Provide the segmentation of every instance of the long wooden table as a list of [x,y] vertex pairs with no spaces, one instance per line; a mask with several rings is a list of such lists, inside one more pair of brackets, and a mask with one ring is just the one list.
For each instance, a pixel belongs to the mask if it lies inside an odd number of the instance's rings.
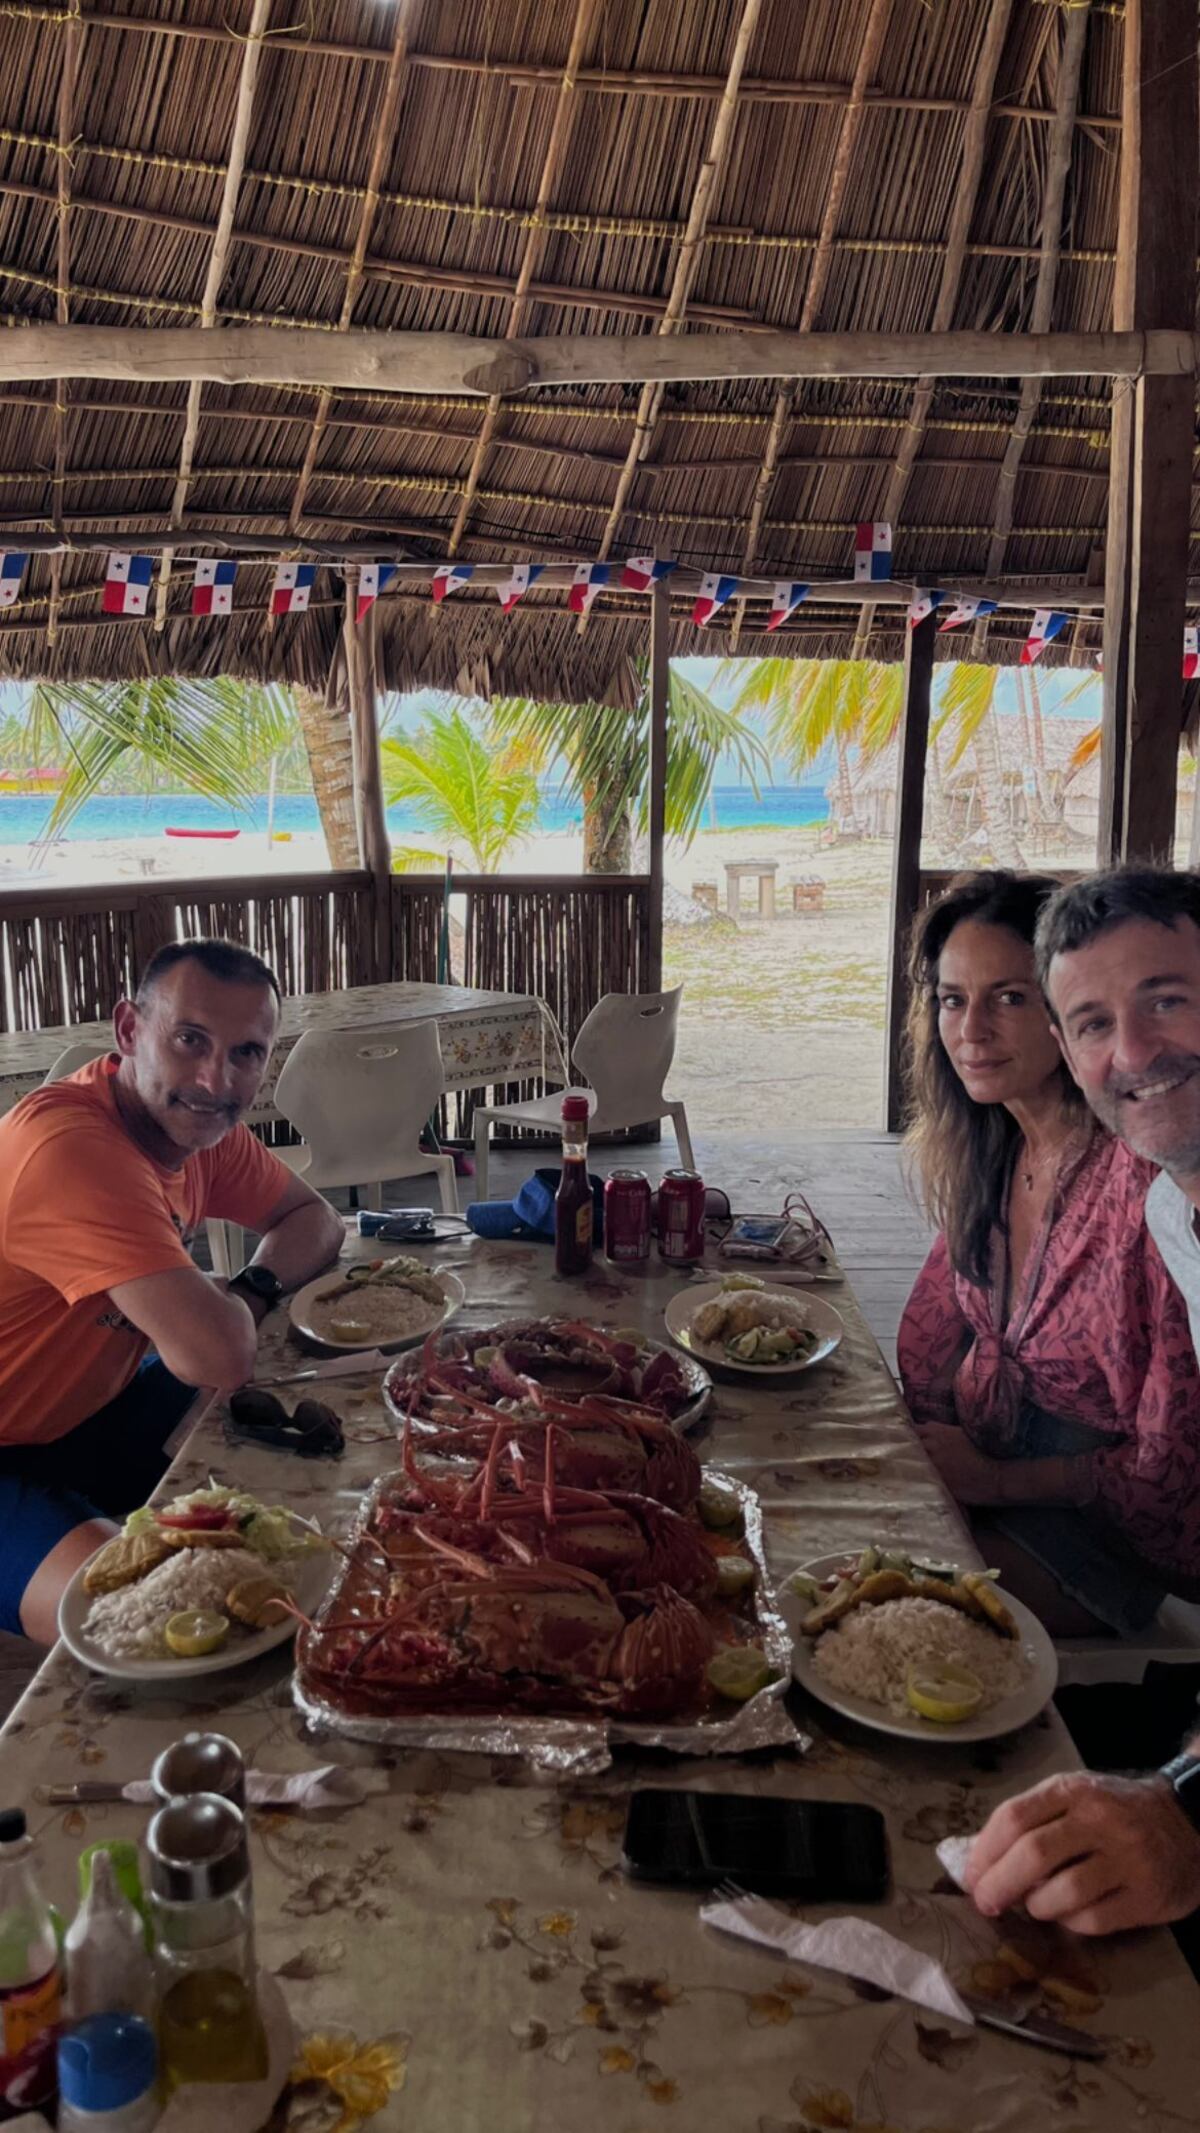
[[[897,1742],[802,1707],[809,1753],[685,1763],[624,1752],[603,1777],[548,1785],[515,1763],[428,1751],[401,1753],[302,1737],[284,1655],[154,1694],[87,1674],[58,1649],[50,1655],[0,1738],[0,1799],[28,1806],[51,1894],[72,1903],[77,1851],[94,1838],[141,1835],[147,1812],[122,1802],[64,1809],[46,1804],[50,1785],[144,1776],[160,1749],[189,1725],[219,1725],[261,1770],[294,1771],[332,1758],[369,1771],[378,1790],[353,1809],[319,1816],[251,1815],[260,1958],[280,1979],[302,2036],[308,2080],[297,2082],[281,2122],[298,2128],[342,2124],[335,2094],[352,2095],[373,2133],[645,2132],[658,2126],[729,2133],[1024,2133],[1045,2124],[1083,2133],[1175,2133],[1195,2124],[1200,2081],[1200,1998],[1165,1932],[1087,1944],[1008,1922],[986,1923],[942,1879],[933,1847],[944,1834],[975,1830],[1000,1798],[1075,1760],[1053,1710],[1018,1736],[982,1749]],[[1110,2042],[1106,2063],[1083,2066],[985,2031],[970,2031],[705,1930],[695,1897],[627,1883],[619,1863],[626,1798],[633,1782],[870,1802],[886,1813],[895,1890],[871,1916],[945,1961],[958,1983],[994,1988],[1001,1944],[1014,1938],[1048,2001]],[[702,1455],[760,1492],[775,1573],[869,1538],[962,1558],[970,1549],[958,1516],[922,1454],[848,1285],[827,1291],[848,1325],[840,1353],[791,1388],[721,1387],[699,1436]],[[376,1382],[359,1376],[325,1388],[347,1423],[348,1447],[340,1463],[310,1463],[226,1444],[217,1410],[198,1425],[167,1479],[171,1492],[216,1475],[335,1523],[396,1454]],[[469,1323],[554,1311],[661,1333],[661,1312],[680,1278],[655,1262],[644,1276],[597,1265],[584,1281],[558,1282],[547,1247],[471,1242],[451,1255],[467,1285]],[[259,1375],[304,1365],[281,1312],[264,1328]]]
[[[249,1120],[260,1125],[279,1118],[273,1100],[277,1078],[291,1049],[302,1034],[315,1029],[369,1029],[385,1023],[434,1019],[438,1022],[447,1089],[478,1088],[547,1074],[564,1082],[568,1079],[559,1032],[543,1002],[532,996],[430,983],[402,982],[288,997],[283,1002],[280,1033]],[[68,1045],[111,1043],[111,1022],[97,1022],[0,1035],[0,1116],[37,1087]]]

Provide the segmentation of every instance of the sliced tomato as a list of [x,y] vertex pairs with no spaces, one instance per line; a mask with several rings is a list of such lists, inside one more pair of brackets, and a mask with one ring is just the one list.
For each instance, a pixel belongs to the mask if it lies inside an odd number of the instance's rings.
[[156,1520],[159,1525],[170,1530],[222,1530],[230,1528],[236,1523],[235,1515],[228,1506],[197,1505],[183,1512],[155,1512]]

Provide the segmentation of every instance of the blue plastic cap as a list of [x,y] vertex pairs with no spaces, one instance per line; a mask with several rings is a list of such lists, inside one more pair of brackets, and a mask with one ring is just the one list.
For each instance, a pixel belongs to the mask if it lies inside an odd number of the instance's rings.
[[523,1184],[514,1200],[474,1203],[467,1208],[465,1219],[476,1234],[490,1238],[509,1238],[535,1236],[552,1239],[554,1234],[554,1202],[560,1178],[558,1170],[543,1169],[538,1171]]
[[157,2075],[157,2048],[154,2032],[142,2018],[127,2014],[102,2014],[88,2017],[63,2034],[58,2043],[58,2080],[61,2099],[77,2108],[94,2112],[115,2111],[141,2097],[153,2086]]

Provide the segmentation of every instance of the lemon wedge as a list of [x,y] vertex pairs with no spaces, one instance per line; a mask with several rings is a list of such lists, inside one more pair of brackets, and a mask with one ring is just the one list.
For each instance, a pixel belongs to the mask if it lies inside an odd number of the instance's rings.
[[164,1629],[164,1638],[169,1650],[176,1656],[191,1658],[206,1656],[219,1650],[227,1641],[230,1624],[222,1613],[193,1609],[179,1612],[169,1618]]
[[717,1562],[716,1590],[718,1597],[727,1598],[737,1596],[751,1587],[755,1578],[755,1569],[753,1564],[741,1555],[734,1554],[720,1557]]
[[978,1676],[966,1667],[949,1663],[939,1665],[918,1663],[911,1668],[907,1677],[906,1692],[909,1705],[919,1715],[937,1723],[949,1725],[961,1723],[975,1715],[983,1701],[984,1687]]
[[734,1702],[745,1702],[778,1677],[777,1673],[760,1647],[733,1645],[720,1648],[708,1664],[706,1672],[709,1685],[721,1696]]
[[703,1524],[710,1529],[726,1528],[738,1523],[741,1517],[741,1502],[737,1491],[727,1483],[707,1478],[702,1484],[697,1500],[697,1510]]

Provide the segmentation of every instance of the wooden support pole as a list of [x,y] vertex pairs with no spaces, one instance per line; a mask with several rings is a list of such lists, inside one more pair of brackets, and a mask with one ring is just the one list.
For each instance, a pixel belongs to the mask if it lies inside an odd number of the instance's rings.
[[373,610],[360,625],[356,621],[357,573],[348,574],[345,621],[341,647],[345,662],[353,749],[355,810],[361,862],[372,878],[375,897],[375,942],[376,966],[381,982],[388,976],[390,960],[391,851],[384,804],[379,747]]
[[935,611],[910,630],[906,649],[904,700],[898,743],[898,771],[892,871],[891,922],[886,1016],[885,1087],[885,1126],[891,1133],[903,1129],[905,1098],[903,1071],[904,1034],[907,1009],[907,958],[910,932],[918,907],[926,754],[928,748],[934,656],[938,618]]
[[[1189,548],[1196,381],[1194,360],[1191,372],[1119,382],[1114,388],[1105,601],[1100,859],[1172,859],[1182,708],[1181,656]],[[1173,0],[1127,0],[1124,17],[1124,81],[1118,248],[1112,323],[1118,331],[1193,325],[1197,314],[1196,209],[1200,107],[1195,12]]]
[[649,781],[648,804],[649,836],[649,909],[647,991],[662,989],[662,959],[666,782],[668,739],[670,661],[670,600],[666,585],[659,585],[651,595],[650,662]]

